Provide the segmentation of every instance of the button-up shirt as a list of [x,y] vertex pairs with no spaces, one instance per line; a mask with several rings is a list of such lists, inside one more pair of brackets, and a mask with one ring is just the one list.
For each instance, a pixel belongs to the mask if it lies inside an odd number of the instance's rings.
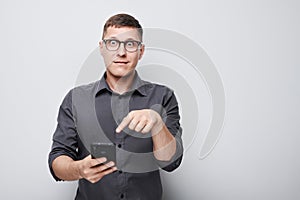
[[[53,160],[59,156],[66,155],[70,157],[74,160],[81,160],[90,154],[90,144],[96,142],[109,142],[115,144],[117,149],[116,156],[116,163],[118,170],[110,174],[105,176],[96,183],[91,183],[83,178],[78,181],[78,187],[75,200],[94,200],[98,199],[109,200],[121,199],[138,200],[158,200],[162,198],[162,186],[160,176],[160,170],[172,171],[179,167],[182,159],[183,149],[181,136],[182,130],[179,122],[180,120],[178,104],[173,91],[165,86],[156,84],[141,80],[136,71],[135,76],[131,87],[129,91],[123,94],[117,94],[111,90],[106,81],[106,73],[100,80],[90,84],[76,87],[69,91],[62,103],[59,110],[57,127],[53,135],[53,141],[52,148],[49,154],[49,163],[50,171],[56,181],[60,181],[53,171],[52,166]],[[153,154],[153,144],[151,133],[142,134],[125,128],[121,133],[116,133],[116,129],[118,125],[131,110],[152,109],[159,113],[165,123],[167,128],[176,139],[176,152],[170,161],[160,161],[155,158]]]

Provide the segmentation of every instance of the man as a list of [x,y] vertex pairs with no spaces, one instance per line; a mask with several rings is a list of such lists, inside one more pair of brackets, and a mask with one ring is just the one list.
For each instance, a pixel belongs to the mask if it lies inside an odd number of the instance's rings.
[[[53,137],[52,149],[49,155],[49,165],[51,173],[56,180],[79,180],[78,189],[75,199],[80,200],[106,199],[110,200],[119,199],[126,199],[157,200],[162,198],[162,188],[159,170],[173,171],[181,164],[183,149],[181,137],[182,130],[179,123],[180,118],[177,102],[173,91],[166,87],[141,80],[135,69],[145,50],[142,40],[143,31],[141,26],[135,18],[126,14],[117,14],[108,19],[104,26],[102,39],[99,43],[101,52],[106,68],[106,72],[100,80],[90,84],[72,89],[66,96],[60,107],[57,127]],[[104,157],[93,159],[90,153],[90,144],[96,141],[100,142],[109,141],[117,146],[117,158],[116,163]],[[97,122],[93,121],[93,112],[95,112]]]

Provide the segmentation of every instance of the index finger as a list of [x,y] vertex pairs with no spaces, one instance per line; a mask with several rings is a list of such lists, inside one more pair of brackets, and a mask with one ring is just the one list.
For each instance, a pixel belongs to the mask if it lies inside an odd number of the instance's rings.
[[106,162],[108,160],[104,157],[99,158],[91,159],[90,163],[92,167],[100,165]]
[[116,129],[116,132],[119,133],[129,124],[132,119],[132,117],[130,117],[129,113],[125,118],[124,117],[122,121]]

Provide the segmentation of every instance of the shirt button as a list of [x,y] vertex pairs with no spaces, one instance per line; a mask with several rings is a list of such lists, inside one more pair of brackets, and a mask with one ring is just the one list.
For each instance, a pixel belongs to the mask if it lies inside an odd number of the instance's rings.
[[124,198],[124,194],[121,194],[120,197],[122,200]]
[[120,175],[122,173],[124,172],[121,170],[119,170]]
[[118,144],[118,148],[121,148],[123,146],[120,144]]

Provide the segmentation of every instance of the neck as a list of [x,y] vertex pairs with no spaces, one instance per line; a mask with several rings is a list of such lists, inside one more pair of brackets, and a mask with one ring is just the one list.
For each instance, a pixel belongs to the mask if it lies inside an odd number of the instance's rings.
[[105,73],[107,74],[106,81],[109,86],[111,89],[113,91],[119,94],[122,94],[126,92],[130,89],[131,86],[135,75],[135,71],[133,71],[122,77],[116,77],[109,73],[110,72]]

